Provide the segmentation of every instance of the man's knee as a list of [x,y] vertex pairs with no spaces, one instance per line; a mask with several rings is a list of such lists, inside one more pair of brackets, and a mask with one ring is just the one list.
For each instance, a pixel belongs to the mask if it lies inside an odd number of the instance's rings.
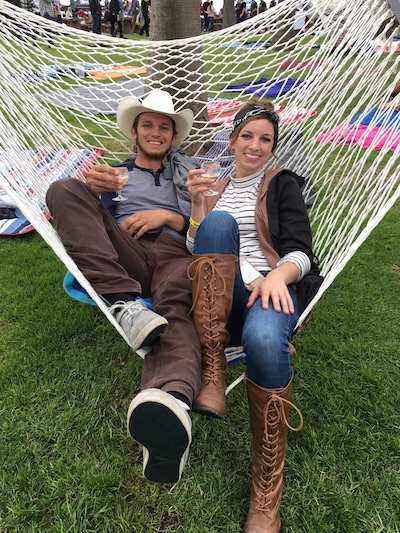
[[50,185],[46,194],[46,202],[51,212],[51,206],[57,205],[60,202],[66,203],[65,202],[67,195],[74,194],[78,194],[80,197],[85,186],[83,182],[75,178],[66,178],[54,182]]

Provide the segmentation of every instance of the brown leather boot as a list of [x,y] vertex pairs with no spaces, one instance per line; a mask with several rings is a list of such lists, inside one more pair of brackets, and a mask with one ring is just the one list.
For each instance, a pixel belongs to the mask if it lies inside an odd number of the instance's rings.
[[237,269],[237,259],[235,255],[209,254],[205,255],[193,255],[193,259],[188,271],[188,276],[192,280],[193,302],[193,318],[202,349],[201,391],[193,403],[192,411],[216,418],[222,418],[225,411],[225,393],[226,385],[225,381],[226,359],[224,351],[229,340],[229,336],[226,327],[232,304],[234,280]]
[[[294,431],[299,431],[303,424],[302,414],[291,402],[293,376],[288,385],[283,389],[268,390],[260,387],[247,378],[247,388],[251,429],[252,433],[251,452],[253,460],[252,467],[252,487],[250,507],[244,530],[244,533],[279,533],[281,529],[281,522],[279,513],[283,484],[283,471],[286,449],[287,432],[289,428]],[[300,425],[296,428],[291,427],[288,422],[289,414],[291,405],[295,408],[300,418]]]

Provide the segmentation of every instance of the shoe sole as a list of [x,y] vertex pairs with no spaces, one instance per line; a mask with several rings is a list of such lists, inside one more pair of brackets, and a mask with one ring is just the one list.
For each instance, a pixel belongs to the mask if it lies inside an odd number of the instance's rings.
[[179,481],[188,456],[191,439],[190,423],[183,412],[181,417],[175,399],[166,397],[164,393],[157,389],[149,389],[149,401],[144,396],[140,398],[136,397],[131,403],[128,412],[128,431],[132,438],[143,446],[143,475],[150,481],[161,483],[175,483]]
[[221,412],[205,407],[196,407],[194,404],[192,407],[192,411],[198,414],[199,414],[210,417],[211,418],[223,419],[224,415],[224,413],[219,413]]
[[163,317],[160,316],[149,323],[143,328],[138,336],[130,342],[131,347],[133,351],[146,346],[151,346],[166,327],[168,325],[168,321]]

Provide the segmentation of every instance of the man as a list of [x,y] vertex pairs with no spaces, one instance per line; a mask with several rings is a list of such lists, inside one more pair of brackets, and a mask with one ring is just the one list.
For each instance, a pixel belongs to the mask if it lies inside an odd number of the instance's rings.
[[208,1],[204,1],[203,4],[204,20],[204,31],[207,32],[208,30],[209,23],[208,18],[208,10],[210,2]]
[[97,34],[101,34],[101,17],[102,19],[101,10],[101,5],[100,0],[90,0],[89,2],[89,6],[92,17],[92,32]]
[[53,1],[54,0],[39,0],[40,15],[45,18],[49,20],[56,20],[56,16],[55,7]]
[[132,26],[132,33],[136,33],[136,22],[138,14],[139,14],[140,6],[139,0],[132,0],[130,11],[132,18],[131,24]]
[[267,10],[267,6],[265,0],[261,0],[259,6],[259,13],[262,13],[266,11]]
[[[20,7],[31,13],[35,13],[36,12],[36,8],[35,1],[33,0],[21,0],[20,3]],[[23,25],[23,30],[24,32],[27,37],[31,36],[34,42],[36,41],[36,33],[31,27],[27,25]]]
[[[40,15],[45,18],[49,20],[55,21],[57,20],[56,13],[56,9],[53,0],[39,0]],[[55,45],[51,37],[55,34],[53,30],[48,30],[47,32],[49,35],[48,44],[49,48]]]
[[238,2],[235,9],[236,19],[236,23],[239,23],[244,21],[247,20],[247,13],[246,4],[245,0],[238,0]]
[[141,5],[141,9],[143,17],[144,23],[139,32],[139,35],[143,35],[145,32],[147,37],[148,35],[149,37],[150,14],[150,10],[151,0],[142,0]]
[[[86,184],[72,177],[52,183],[47,194],[47,202],[60,236],[68,252],[99,294],[111,305],[110,310],[128,337],[133,350],[153,342],[152,349],[143,362],[141,383],[142,391],[132,400],[128,413],[128,431],[144,448],[144,474],[150,481],[175,482],[179,480],[186,461],[191,440],[191,422],[188,411],[200,388],[201,350],[193,322],[189,314],[191,306],[191,285],[186,273],[192,258],[186,250],[185,239],[190,213],[190,198],[185,185],[189,169],[198,167],[198,162],[187,157],[176,145],[189,135],[194,115],[188,108],[176,113],[170,94],[158,89],[150,92],[141,104],[134,96],[123,99],[118,106],[117,121],[124,134],[136,142],[137,154],[121,164],[129,169],[129,179],[123,187],[117,169],[104,164],[95,166],[88,172]],[[100,198],[121,189],[126,201],[113,203],[114,213],[113,217]],[[152,297],[152,310],[148,310],[141,297]]]
[[110,1],[109,10],[110,14],[111,32],[112,37],[115,37],[118,30],[118,26],[120,10],[119,0],[112,0]]

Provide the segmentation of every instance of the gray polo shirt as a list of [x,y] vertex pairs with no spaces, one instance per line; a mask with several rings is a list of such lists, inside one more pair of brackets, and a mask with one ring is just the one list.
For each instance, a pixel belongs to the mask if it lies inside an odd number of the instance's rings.
[[[164,209],[182,215],[181,209],[179,209],[176,192],[176,188],[172,180],[165,180],[163,174],[163,169],[160,169],[154,174],[152,170],[139,167],[134,163],[130,167],[128,181],[123,187],[122,194],[127,200],[120,202],[116,202],[114,217],[119,224],[135,212],[160,209]],[[167,226],[163,226],[162,231],[180,239],[185,237]]]

